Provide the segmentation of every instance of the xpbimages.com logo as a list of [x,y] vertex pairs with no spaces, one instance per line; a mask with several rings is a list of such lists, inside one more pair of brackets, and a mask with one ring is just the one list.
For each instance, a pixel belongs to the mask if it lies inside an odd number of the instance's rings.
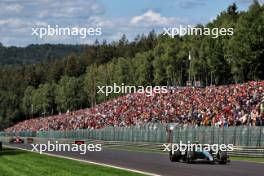
[[173,155],[176,151],[184,152],[189,151],[204,151],[211,152],[214,154],[218,153],[220,151],[233,151],[234,149],[234,148],[233,144],[201,144],[197,143],[193,144],[188,141],[187,144],[180,141],[179,143],[175,143],[169,144],[171,143],[165,144],[163,144],[164,150],[162,151],[172,152]]
[[83,27],[82,28],[76,27],[60,27],[57,25],[56,25],[53,27],[49,25],[46,26],[48,27],[40,27],[32,28],[32,32],[31,35],[34,36],[41,38],[49,36],[78,36],[81,38],[85,38],[88,36],[98,36],[102,35],[102,28],[97,28],[91,27],[87,28]]
[[168,91],[167,86],[149,86],[143,87],[145,86],[140,86],[126,85],[123,83],[120,85],[119,85],[116,83],[112,84],[114,85],[101,86],[97,86],[97,93],[105,94],[105,96],[108,96],[113,93],[115,94],[119,94],[119,93],[123,94],[140,93],[145,93],[147,97],[148,96],[152,96],[153,94],[168,93],[169,89]]
[[87,144],[66,144],[58,143],[58,141],[54,142],[56,143],[54,144],[49,141],[48,142],[47,144],[31,144],[32,148],[31,152],[32,151],[37,152],[41,154],[44,152],[77,152],[83,155],[87,153],[88,152],[97,152],[102,151],[102,145],[100,144],[91,144],[93,143]]
[[184,26],[180,25],[179,27],[165,28],[162,29],[164,30],[163,35],[167,35],[173,38],[176,36],[193,35],[197,35],[212,36],[212,38],[217,38],[220,36],[230,36],[234,35],[234,29],[232,28],[217,28],[199,27],[193,27],[190,25]]

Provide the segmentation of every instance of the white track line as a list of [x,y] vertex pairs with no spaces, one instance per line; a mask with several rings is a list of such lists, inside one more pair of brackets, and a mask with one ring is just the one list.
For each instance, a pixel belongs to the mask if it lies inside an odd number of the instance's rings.
[[[85,162],[85,163],[97,165],[107,167],[123,170],[137,173],[151,176],[160,176],[160,175],[148,172],[146,172],[138,170],[131,169],[123,167],[116,166],[102,163],[86,160],[77,159],[73,158],[60,155],[57,155],[43,152],[43,154],[50,156],[61,158],[68,159],[81,162]],[[4,147],[16,149],[27,151],[35,153],[38,153],[39,155],[39,152],[34,151],[22,148],[16,147],[3,145]]]

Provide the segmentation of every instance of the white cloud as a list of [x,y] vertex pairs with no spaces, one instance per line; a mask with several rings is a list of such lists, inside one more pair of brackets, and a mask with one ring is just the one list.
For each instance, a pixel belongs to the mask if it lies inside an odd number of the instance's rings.
[[88,17],[97,14],[101,14],[104,12],[104,8],[100,5],[94,0],[85,0],[87,1],[79,0],[71,1],[73,0],[68,0],[60,1],[62,0],[57,1],[53,0],[49,0],[49,5],[46,6],[46,8],[42,8],[39,13],[42,14],[42,17],[68,17],[72,18],[77,17],[75,18],[82,17]]
[[144,14],[138,16],[134,16],[130,21],[130,24],[134,26],[136,25],[140,26],[149,27],[164,27],[168,26],[181,25],[179,24],[185,25],[187,24],[187,20],[182,18],[170,17],[165,17],[161,15],[161,14],[151,10],[149,10],[144,13]]
[[23,28],[27,28],[27,29],[31,30],[32,27],[37,26],[47,26],[48,24],[48,23],[44,21],[36,20],[29,21],[25,19],[15,18],[10,18],[6,19],[0,19],[0,24],[2,31],[6,31],[6,32],[14,30],[18,30]]
[[162,17],[161,14],[158,13],[151,10],[149,10],[143,14],[142,15],[133,17],[130,22],[132,25],[136,25],[140,24],[147,25],[151,24],[154,25],[152,24],[161,25],[166,25],[172,22],[174,20],[171,18]]
[[0,42],[6,45],[26,45],[32,43],[40,43],[45,42],[58,43],[73,43],[80,39],[76,38],[55,38],[44,40],[37,39],[31,36],[33,26],[34,27],[41,27],[49,25],[53,26],[57,25],[61,27],[70,26],[91,27],[92,21],[97,25],[108,26],[112,25],[110,21],[98,18],[95,20],[94,16],[99,16],[104,14],[104,7],[95,0],[38,0],[40,1],[32,0],[27,0],[23,1],[19,0],[0,0],[0,34],[1,38]]
[[13,1],[6,1],[0,2],[0,9],[1,7],[0,15],[3,17],[12,17],[18,14],[14,14],[14,12],[18,13],[19,11],[19,16],[22,17],[26,17],[33,18],[31,17],[44,18],[62,18],[60,17],[76,18],[83,17],[83,18],[91,16],[95,14],[100,14],[104,13],[104,7],[99,4],[98,4],[96,0],[74,0],[76,1],[68,0],[42,0],[40,1],[29,0],[25,1],[21,1],[17,2]]
[[[180,24],[184,25],[187,24],[185,19],[173,17],[166,17],[159,13],[153,10],[148,10],[144,13],[136,16],[128,17],[123,16],[111,18],[104,15],[104,7],[95,0],[43,0],[39,1],[31,0],[25,1],[6,1],[0,2],[0,8],[4,7],[10,11],[19,11],[19,13],[13,13],[5,11],[0,11],[0,36],[2,36],[0,41],[5,45],[18,45],[22,46],[33,43],[84,43],[88,42],[92,44],[96,37],[101,41],[105,39],[109,42],[119,39],[123,34],[126,34],[127,38],[131,40],[138,34],[146,34],[153,29],[157,32],[161,32],[163,27],[175,27]],[[33,27],[42,27],[47,25],[63,27],[102,27],[102,36],[91,36],[81,40],[79,37],[49,37],[44,39],[40,39],[31,35]]]
[[87,22],[89,24],[92,26],[100,27],[109,28],[116,27],[115,24],[118,21],[114,20],[110,20],[103,18],[99,16],[93,16],[89,18]]
[[14,4],[5,6],[4,7],[2,10],[3,11],[9,12],[13,12],[17,13],[21,11],[23,8],[24,7],[18,4]]
[[23,22],[25,21],[15,18],[10,18],[8,19],[0,19],[0,26],[2,26],[2,28],[7,28],[5,29],[12,28],[17,28],[26,27],[28,24],[28,22]]

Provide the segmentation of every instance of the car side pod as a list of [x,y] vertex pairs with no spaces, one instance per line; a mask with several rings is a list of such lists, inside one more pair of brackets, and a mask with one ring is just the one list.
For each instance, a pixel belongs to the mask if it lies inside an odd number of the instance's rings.
[[214,162],[214,158],[213,157],[210,153],[206,151],[202,151],[203,154],[207,157],[210,162]]

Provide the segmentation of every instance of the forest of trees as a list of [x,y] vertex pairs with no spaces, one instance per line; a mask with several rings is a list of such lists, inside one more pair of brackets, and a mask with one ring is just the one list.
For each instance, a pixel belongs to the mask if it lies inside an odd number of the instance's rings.
[[[210,36],[187,36],[171,38],[163,34],[158,35],[152,30],[147,36],[139,35],[132,42],[128,42],[125,35],[118,41],[110,43],[96,41],[93,45],[77,46],[37,46],[41,50],[36,49],[32,50],[25,49],[21,50],[16,49],[2,52],[4,47],[0,45],[0,58],[1,64],[9,64],[0,67],[0,130],[19,121],[30,118],[49,115],[89,107],[119,95],[106,96],[97,93],[97,86],[119,84],[148,86],[146,85],[175,85],[184,86],[190,70],[192,80],[201,81],[202,85],[206,86],[212,83],[216,85],[242,82],[252,80],[264,80],[264,6],[255,1],[246,12],[239,12],[235,3],[231,5],[211,22],[204,27],[212,28],[217,27],[234,28],[234,36],[221,36],[215,39]],[[192,57],[192,67],[189,68],[188,54],[190,50]],[[6,61],[5,57],[14,58],[14,61]],[[16,66],[10,66],[14,62]],[[54,49],[44,49],[48,47]],[[61,52],[64,48],[66,52]]]
[[64,45],[60,44],[56,45],[47,44],[39,45],[30,45],[26,47],[14,47],[16,46],[7,47],[3,46],[0,42],[0,65],[15,65],[32,64],[46,60],[51,60],[60,59],[72,53],[79,54],[85,51],[85,49],[89,46],[87,45]]

